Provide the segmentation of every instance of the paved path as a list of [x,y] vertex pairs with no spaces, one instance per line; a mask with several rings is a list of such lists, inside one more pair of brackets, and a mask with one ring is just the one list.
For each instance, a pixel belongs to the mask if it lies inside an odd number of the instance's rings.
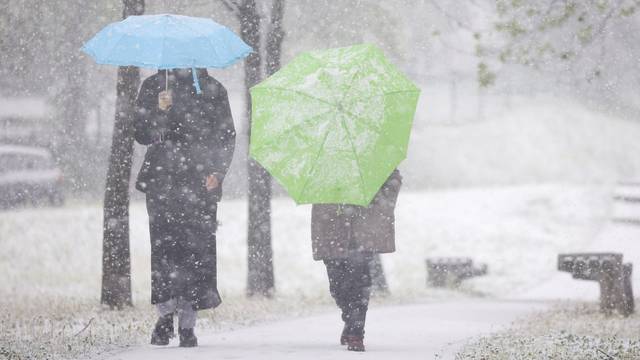
[[328,359],[332,360],[351,359],[357,356],[362,359],[453,359],[456,351],[470,339],[476,336],[500,330],[514,320],[531,312],[547,308],[544,303],[486,300],[458,300],[453,302],[381,307],[373,307],[368,313],[366,341],[367,353],[361,354],[346,351],[338,342],[341,323],[337,312],[299,319],[267,323],[232,331],[212,333],[198,332],[200,347],[190,349],[177,348],[177,339],[168,347],[143,346],[112,355],[111,360],[128,360],[151,359],[158,360],[203,359]]

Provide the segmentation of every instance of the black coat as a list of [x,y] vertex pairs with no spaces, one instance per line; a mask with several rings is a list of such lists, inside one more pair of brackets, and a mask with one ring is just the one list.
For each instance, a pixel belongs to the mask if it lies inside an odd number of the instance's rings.
[[[193,302],[195,310],[216,307],[221,301],[217,289],[215,236],[217,203],[221,196],[221,186],[230,164],[235,144],[235,131],[225,88],[202,69],[198,73],[202,94],[196,94],[190,70],[184,72],[182,77],[169,71],[169,89],[172,93],[173,105],[169,111],[164,112],[158,109],[158,94],[165,89],[165,71],[161,70],[143,82],[138,96],[135,123],[135,138],[140,144],[148,145],[144,162],[137,179],[136,188],[146,193],[151,237],[152,303],[156,304],[175,298],[181,298]],[[220,186],[214,190],[206,191],[205,178],[212,174],[218,178]]]
[[[143,192],[166,192],[176,181],[185,183],[191,190],[198,191],[203,189],[206,176],[214,173],[221,184],[228,170],[232,158],[235,145],[235,130],[228,100],[226,89],[203,69],[198,69],[198,76],[202,90],[202,94],[196,94],[190,69],[183,77],[175,75],[169,70],[169,88],[173,96],[173,105],[167,113],[158,109],[158,94],[165,89],[165,71],[161,70],[143,82],[138,96],[135,123],[135,138],[140,144],[148,146],[143,165],[137,179],[136,188]],[[221,197],[221,186],[212,193],[218,202]]]

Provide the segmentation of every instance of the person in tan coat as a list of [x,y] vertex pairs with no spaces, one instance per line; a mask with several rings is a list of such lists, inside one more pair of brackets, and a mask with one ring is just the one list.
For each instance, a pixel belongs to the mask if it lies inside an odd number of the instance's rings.
[[339,342],[351,351],[364,351],[364,328],[371,287],[370,265],[374,254],[395,252],[395,219],[394,212],[397,198],[402,182],[402,178],[398,170],[394,170],[367,207],[338,204],[313,204],[312,209],[312,219],[311,224],[313,259],[324,261],[328,275],[330,292],[336,303],[342,312],[342,319],[345,324]]

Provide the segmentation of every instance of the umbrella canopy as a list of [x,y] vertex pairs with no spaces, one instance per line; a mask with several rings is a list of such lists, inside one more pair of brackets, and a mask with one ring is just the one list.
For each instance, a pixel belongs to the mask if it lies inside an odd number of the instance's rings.
[[230,30],[210,19],[175,15],[152,15],[130,16],[124,20],[110,24],[99,32],[83,46],[82,50],[93,58],[97,63],[121,66],[134,66],[161,69],[192,68],[221,68],[226,67],[247,56],[253,50]]
[[406,156],[409,136],[420,90],[386,59],[382,51],[372,45],[364,44],[349,47],[303,53],[275,74],[251,89],[252,105],[252,118],[250,154],[278,180],[298,204],[311,203],[343,203],[367,206],[386,179]]

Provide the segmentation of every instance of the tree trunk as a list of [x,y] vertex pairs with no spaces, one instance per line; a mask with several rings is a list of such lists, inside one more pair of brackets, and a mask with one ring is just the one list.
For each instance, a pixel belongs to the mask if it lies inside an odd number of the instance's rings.
[[266,71],[268,77],[280,69],[281,49],[285,34],[282,28],[282,24],[284,12],[284,0],[273,0],[273,4],[271,12],[271,19],[269,32],[267,36],[266,53]]
[[[273,255],[271,237],[271,195],[272,191],[270,174],[260,165],[252,159],[248,159],[249,197],[249,223],[248,228],[249,234],[248,238],[249,256],[249,275],[247,292],[249,296],[260,295],[268,297],[272,296],[275,290],[275,283],[273,265]],[[266,66],[267,76],[275,73],[280,67],[280,60],[281,46],[284,36],[281,25],[284,8],[284,0],[273,0],[269,33],[267,34],[266,53]],[[255,49],[259,49],[259,38],[256,44],[249,44]],[[251,102],[248,95],[249,113]],[[248,127],[250,136],[250,122]]]
[[[256,162],[248,157],[247,162],[248,186],[248,272],[247,295],[252,296],[257,295],[270,297],[274,290],[273,257],[271,242],[271,182],[268,173]],[[261,67],[262,59],[261,54],[260,17],[254,0],[245,0],[239,9],[240,13],[241,32],[243,40],[255,50],[245,60],[245,91],[247,124],[247,138],[250,139],[251,118],[251,101],[249,89],[260,81],[262,77]]]
[[[131,170],[133,147],[133,114],[137,92],[140,82],[140,75],[138,67],[119,67],[118,72],[116,108],[111,150],[108,169],[104,201],[103,224],[103,269],[101,299],[101,303],[117,309],[132,305],[131,285],[129,233],[129,183]],[[144,0],[123,0],[124,4],[123,18],[133,15],[141,15],[144,11]]]

